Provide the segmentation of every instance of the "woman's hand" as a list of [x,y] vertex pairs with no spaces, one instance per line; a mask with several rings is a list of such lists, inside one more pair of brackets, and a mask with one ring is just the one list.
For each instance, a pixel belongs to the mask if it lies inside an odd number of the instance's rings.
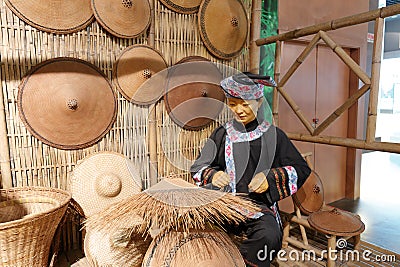
[[249,192],[262,193],[268,190],[269,186],[267,179],[264,173],[260,172],[256,174],[251,181],[248,186],[249,190]]
[[226,173],[222,171],[218,171],[213,175],[211,183],[212,183],[212,185],[217,187],[222,188],[227,185],[229,184],[230,180],[230,176]]

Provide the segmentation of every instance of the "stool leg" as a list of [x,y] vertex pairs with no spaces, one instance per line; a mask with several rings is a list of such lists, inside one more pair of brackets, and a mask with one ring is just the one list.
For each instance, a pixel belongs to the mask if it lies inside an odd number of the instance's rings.
[[333,254],[333,252],[336,248],[336,237],[337,236],[333,235],[328,238],[328,242],[327,249],[328,247],[327,263],[327,267],[334,267],[335,265],[335,260],[332,254]]
[[[305,227],[303,225],[299,224],[299,226],[301,233],[304,245],[308,246],[309,245]],[[296,207],[296,214],[299,219],[301,219],[301,214],[300,209]]]
[[355,236],[354,237],[354,250],[359,251],[357,250],[361,250],[360,249],[361,242],[360,235],[357,235]]
[[282,248],[286,248],[288,247],[288,243],[287,239],[289,236],[290,226],[290,222],[288,221],[284,223],[283,231],[282,244]]

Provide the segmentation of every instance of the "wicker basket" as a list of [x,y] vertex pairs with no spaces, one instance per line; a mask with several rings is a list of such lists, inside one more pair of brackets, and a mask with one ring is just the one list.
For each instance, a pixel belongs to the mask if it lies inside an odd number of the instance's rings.
[[0,266],[48,266],[49,255],[51,243],[58,225],[66,211],[69,202],[71,198],[71,194],[63,190],[59,189],[40,187],[20,187],[22,188],[0,189]]

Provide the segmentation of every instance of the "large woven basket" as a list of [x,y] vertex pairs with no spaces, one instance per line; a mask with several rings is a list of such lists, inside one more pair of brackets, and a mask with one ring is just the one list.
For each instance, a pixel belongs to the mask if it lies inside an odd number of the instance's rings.
[[3,189],[0,190],[0,266],[48,266],[49,255],[51,243],[58,225],[66,211],[69,202],[71,198],[71,194],[63,190],[59,189],[40,187],[19,187],[21,188]]

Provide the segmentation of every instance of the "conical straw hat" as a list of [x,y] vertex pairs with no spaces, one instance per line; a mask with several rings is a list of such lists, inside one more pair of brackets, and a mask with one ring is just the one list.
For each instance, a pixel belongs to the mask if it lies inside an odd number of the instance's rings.
[[150,5],[148,0],[92,0],[91,2],[94,15],[101,26],[105,28],[112,35],[122,38],[133,38],[145,32],[150,24]]
[[95,66],[88,62],[74,58],[61,57],[44,61],[33,68],[22,80],[19,86],[18,99],[19,114],[27,129],[38,139],[51,146],[62,149],[76,149],[88,147],[100,140],[111,128],[115,120],[117,110],[115,93],[110,83],[103,73]]
[[261,210],[251,202],[240,197],[219,191],[204,189],[187,182],[180,178],[164,178],[158,183],[143,192],[133,195],[88,218],[86,222],[86,226],[92,229],[114,232],[120,228],[126,227],[126,224],[136,215],[143,219],[143,224],[134,231],[143,233],[156,226],[164,231],[172,228],[185,230],[192,229],[204,228],[207,223],[221,225],[226,222],[237,223],[246,220],[246,216],[241,212],[244,210],[251,212],[257,212]]
[[75,168],[72,174],[72,197],[81,207],[87,217],[93,214],[103,210],[111,205],[140,192],[141,190],[141,179],[133,163],[122,154],[111,152],[98,152],[83,159]]
[[157,237],[151,243],[144,257],[142,266],[147,267],[151,267],[168,266],[172,267],[191,266],[212,267],[210,266],[227,267],[238,266],[244,267],[245,263],[238,249],[226,233],[216,230],[205,229],[207,230],[191,230],[188,232],[170,231]]
[[63,34],[75,32],[83,29],[93,21],[94,17],[90,4],[90,0],[70,0],[66,1],[54,0],[5,0],[6,5],[21,19],[28,24],[34,27],[47,32]]
[[117,88],[126,99],[136,104],[145,105],[151,104],[157,101],[161,97],[164,90],[164,78],[166,71],[162,72],[159,76],[158,73],[167,68],[167,64],[161,53],[151,47],[144,45],[133,45],[126,48],[119,56],[114,66],[114,73],[113,82]]
[[169,8],[178,13],[188,14],[195,13],[198,11],[201,1],[202,0],[161,0],[162,3]]
[[123,246],[115,246],[112,241],[112,234],[99,231],[93,231],[90,229],[86,228],[86,232],[84,242],[84,249],[85,255],[92,266],[107,266],[111,267],[130,266],[141,266],[144,256],[151,241],[150,237],[145,238],[139,235],[136,235],[130,238],[129,242]]
[[248,21],[246,11],[241,0],[205,0],[201,3],[198,15],[198,20],[201,38],[208,49],[214,56],[224,59],[231,59],[239,54],[246,43],[248,30]]

